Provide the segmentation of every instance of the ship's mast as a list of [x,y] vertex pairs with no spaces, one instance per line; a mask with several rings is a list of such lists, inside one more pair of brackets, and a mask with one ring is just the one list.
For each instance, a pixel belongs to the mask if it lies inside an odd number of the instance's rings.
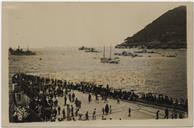
[[110,60],[111,58],[112,50],[112,46],[110,46]]
[[105,58],[105,46],[104,44],[103,54],[103,58]]
[[27,44],[27,51],[29,51],[29,46]]

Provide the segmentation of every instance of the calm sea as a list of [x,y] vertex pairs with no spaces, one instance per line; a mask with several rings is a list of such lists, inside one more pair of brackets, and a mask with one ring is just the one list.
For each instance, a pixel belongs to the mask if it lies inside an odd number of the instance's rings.
[[[33,56],[9,56],[9,77],[11,78],[12,75],[17,72],[22,72],[40,75],[40,76],[53,77],[60,79],[68,80],[73,82],[84,81],[94,82],[98,84],[108,85],[116,88],[120,88],[128,90],[135,90],[139,92],[146,92],[159,93],[178,98],[182,97],[183,98],[187,97],[186,57],[186,50],[182,49],[176,50],[153,50],[159,52],[154,54],[143,53],[142,56],[144,57],[120,57],[120,64],[106,64],[100,63],[100,58],[102,57],[102,53],[87,53],[83,51],[79,51],[78,48],[46,48],[44,49],[32,49],[38,54]],[[161,55],[172,55],[170,54],[177,55],[176,57],[165,57]],[[109,49],[107,48],[106,52],[106,56],[109,57]],[[111,51],[115,52],[124,51],[122,50],[114,49]],[[126,51],[136,51],[139,49],[131,49]],[[116,57],[112,52],[112,58]],[[97,49],[101,51],[103,49]]]

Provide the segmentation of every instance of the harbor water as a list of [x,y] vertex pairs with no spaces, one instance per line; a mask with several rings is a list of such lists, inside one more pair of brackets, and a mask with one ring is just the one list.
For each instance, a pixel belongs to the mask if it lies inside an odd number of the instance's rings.
[[[53,48],[31,49],[36,52],[36,55],[28,56],[19,56],[9,55],[9,77],[11,78],[12,75],[17,72],[21,72],[39,75],[42,76],[61,79],[76,82],[84,81],[91,82],[104,85],[109,84],[110,87],[129,90],[134,90],[138,92],[147,92],[158,93],[170,96],[176,98],[187,98],[187,88],[186,65],[186,49],[170,50],[153,50],[158,53],[138,53],[142,55],[142,57],[119,56],[120,62],[119,64],[111,64],[101,63],[100,59],[102,56],[102,48],[97,50],[101,51],[100,53],[96,53],[80,51],[76,47],[72,48]],[[124,49],[113,49],[112,58],[116,57],[113,52],[122,52]],[[138,51],[138,49],[128,49],[127,51],[131,52]],[[176,55],[176,57],[167,57],[168,54]],[[109,52],[107,48],[106,56],[109,57]]]

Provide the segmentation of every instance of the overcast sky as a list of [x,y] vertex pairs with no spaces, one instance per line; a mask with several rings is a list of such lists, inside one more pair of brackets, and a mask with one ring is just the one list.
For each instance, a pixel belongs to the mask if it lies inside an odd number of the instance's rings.
[[26,48],[28,46],[32,48],[45,47],[54,47],[83,46],[94,46],[113,45],[118,44],[123,42],[123,40],[129,36],[131,36],[143,28],[161,15],[169,10],[184,4],[178,3],[112,3],[3,3],[3,41],[13,47],[17,47],[19,45]]

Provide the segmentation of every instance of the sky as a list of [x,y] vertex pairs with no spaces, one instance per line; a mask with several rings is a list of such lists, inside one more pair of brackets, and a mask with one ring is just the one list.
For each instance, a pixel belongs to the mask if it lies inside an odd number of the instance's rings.
[[101,47],[105,45],[114,45],[122,43],[124,39],[134,34],[145,27],[148,24],[169,10],[184,4],[185,3],[150,3],[152,2],[144,3],[118,3],[120,2],[112,3],[89,3],[85,2],[79,3],[80,2],[74,3],[68,2],[58,3],[43,3],[39,2],[35,3],[30,3],[8,2],[3,4],[3,37],[3,42],[8,44],[10,46],[15,48],[19,45],[24,48],[28,47],[32,48],[53,47],[70,47],[74,46],[78,47],[83,46],[97,46]]

